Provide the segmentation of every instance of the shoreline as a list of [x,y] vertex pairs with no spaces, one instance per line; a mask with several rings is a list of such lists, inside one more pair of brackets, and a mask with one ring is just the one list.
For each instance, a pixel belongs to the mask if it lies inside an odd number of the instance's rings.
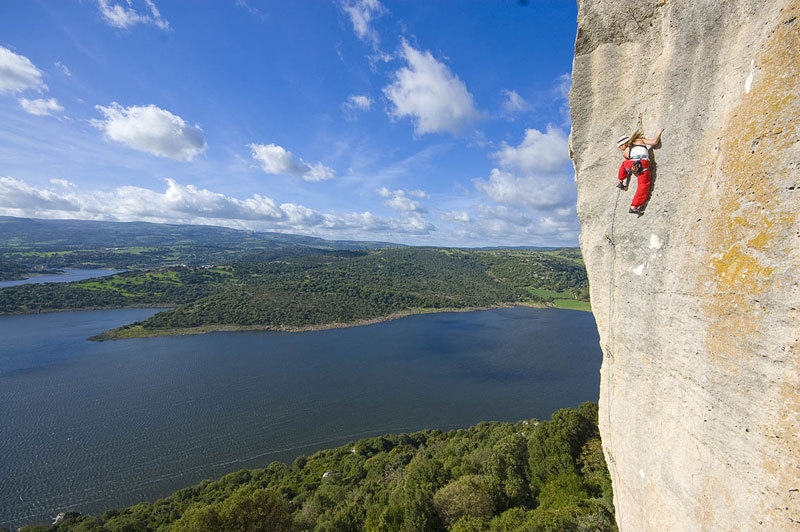
[[399,311],[388,315],[342,323],[340,322],[300,326],[280,325],[205,325],[196,327],[147,330],[140,326],[125,326],[98,334],[87,339],[94,341],[108,341],[141,338],[148,338],[193,335],[206,334],[216,332],[283,332],[296,333],[339,329],[364,326],[387,322],[414,315],[440,313],[471,312],[504,308],[511,308],[520,306],[532,308],[547,308],[591,312],[591,308],[585,309],[560,307],[554,304],[527,302],[510,303],[473,307],[422,309],[413,309],[406,311]]

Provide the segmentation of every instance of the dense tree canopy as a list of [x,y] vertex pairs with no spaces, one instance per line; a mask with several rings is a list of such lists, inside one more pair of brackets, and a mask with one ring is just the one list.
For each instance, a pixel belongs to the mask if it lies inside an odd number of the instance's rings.
[[264,469],[237,471],[212,482],[206,481],[159,500],[94,516],[71,514],[57,525],[23,528],[23,532],[45,531],[54,532],[156,531],[169,532],[253,531],[375,531],[546,532],[615,530],[610,482],[597,429],[597,405],[585,402],[580,408],[560,410],[548,421],[523,421],[515,423],[485,422],[467,429],[444,432],[434,430],[371,438],[297,459],[291,466],[276,461]]

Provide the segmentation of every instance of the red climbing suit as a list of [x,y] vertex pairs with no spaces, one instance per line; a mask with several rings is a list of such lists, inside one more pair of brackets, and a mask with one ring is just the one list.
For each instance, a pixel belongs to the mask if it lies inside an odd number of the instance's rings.
[[[635,208],[639,208],[648,200],[651,182],[650,160],[643,158],[639,160],[643,169],[637,176],[638,183],[636,192],[631,203],[631,207]],[[625,179],[630,175],[635,173],[632,167],[635,161],[634,159],[625,159],[619,168],[618,179],[621,181]]]

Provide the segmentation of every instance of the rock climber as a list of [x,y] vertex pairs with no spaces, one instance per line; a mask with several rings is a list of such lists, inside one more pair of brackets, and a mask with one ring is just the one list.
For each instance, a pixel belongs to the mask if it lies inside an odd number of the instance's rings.
[[637,175],[637,188],[628,212],[640,216],[644,213],[644,205],[649,198],[651,177],[649,149],[659,144],[664,128],[661,128],[653,138],[645,138],[640,129],[630,136],[625,135],[618,139],[617,146],[623,153],[625,159],[620,166],[618,173],[618,187],[623,190],[627,190],[628,183],[632,174]]

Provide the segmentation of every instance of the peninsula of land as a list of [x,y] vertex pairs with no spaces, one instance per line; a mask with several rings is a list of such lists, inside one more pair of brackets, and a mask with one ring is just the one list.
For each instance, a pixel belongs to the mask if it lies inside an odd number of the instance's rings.
[[576,248],[550,249],[469,249],[404,247],[378,243],[335,242],[205,227],[69,222],[70,230],[60,234],[51,226],[46,243],[36,239],[37,232],[29,229],[21,239],[24,227],[54,224],[59,222],[5,218],[0,221],[8,236],[0,241],[0,255],[8,276],[45,268],[113,268],[126,271],[107,276],[67,283],[27,284],[0,289],[0,314],[33,313],[69,310],[147,306],[167,309],[149,318],[93,337],[101,340],[238,330],[266,330],[299,331],[368,324],[417,313],[468,310],[517,305],[545,306],[589,310],[587,277],[580,253]]

